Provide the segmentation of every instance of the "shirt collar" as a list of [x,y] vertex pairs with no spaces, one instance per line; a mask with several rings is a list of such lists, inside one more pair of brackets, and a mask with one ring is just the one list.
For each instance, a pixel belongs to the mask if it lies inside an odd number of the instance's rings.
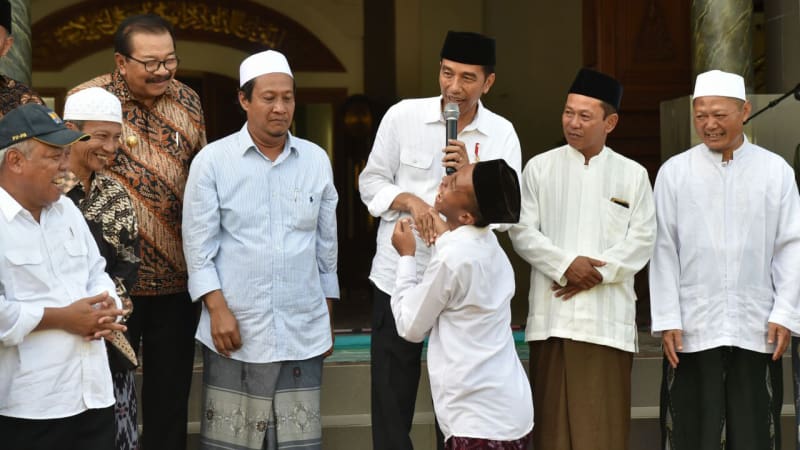
[[[241,156],[244,156],[250,149],[260,154],[260,156],[266,158],[264,155],[259,152],[247,128],[247,121],[239,131],[238,142],[238,151]],[[277,164],[283,161],[291,154],[296,154],[298,150],[297,148],[296,141],[291,132],[287,131],[287,140],[283,150],[277,159],[271,163]]]
[[[120,72],[119,69],[115,69],[111,75],[111,83],[112,93],[118,97],[123,104],[132,100],[137,100],[132,94],[129,89],[129,86]],[[160,98],[166,96],[172,96],[173,92],[174,78],[170,80],[170,81],[164,94]]]
[[[438,122],[444,124],[444,118],[442,112],[442,108],[441,104],[442,100],[442,95],[430,98],[431,102],[427,105],[425,107],[423,114],[424,120],[426,124],[430,124]],[[466,126],[462,132],[467,131],[476,130],[488,136],[490,129],[486,119],[487,111],[479,99],[476,114],[471,123]]]
[[[24,210],[21,204],[8,193],[4,188],[0,187],[0,210],[4,216],[7,222],[11,222],[20,212]],[[55,202],[42,209],[43,213],[53,207],[59,212],[63,212],[63,207],[60,203],[60,198]]]
[[[733,158],[731,161],[735,160],[744,156],[747,154],[750,148],[749,141],[746,135],[743,134],[743,141],[740,147],[734,150],[733,154]],[[703,144],[704,152],[708,158],[715,162],[722,162],[722,153],[713,151]]]
[[[585,164],[585,156],[578,150],[571,146],[572,145],[567,144],[566,147],[568,156],[573,159],[580,162],[582,165]],[[589,165],[593,165],[602,160],[609,154],[609,150],[607,146],[603,146],[600,152],[589,160]]]
[[453,241],[457,241],[467,239],[477,239],[489,232],[490,232],[490,227],[478,227],[467,225],[462,225],[462,226],[444,233],[437,239],[436,244],[442,245],[446,245]]

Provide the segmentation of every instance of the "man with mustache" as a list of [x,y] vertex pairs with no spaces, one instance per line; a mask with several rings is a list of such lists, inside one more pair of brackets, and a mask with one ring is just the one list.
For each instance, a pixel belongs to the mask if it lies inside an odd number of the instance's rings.
[[141,260],[137,281],[130,292],[134,307],[128,326],[133,347],[138,351],[140,341],[146,349],[142,361],[144,373],[142,392],[143,408],[143,447],[148,450],[185,448],[189,392],[193,367],[197,306],[191,302],[187,290],[187,271],[182,249],[181,214],[183,193],[191,159],[206,143],[204,119],[199,97],[194,91],[174,78],[179,63],[171,24],[156,14],[131,16],[121,22],[114,37],[116,70],[79,85],[73,92],[98,85],[118,97],[122,105],[123,127],[123,144],[108,172],[129,191],[140,226]]
[[69,199],[61,195],[60,181],[66,173],[70,145],[89,136],[67,128],[54,112],[39,104],[25,104],[11,111],[0,120],[0,285],[0,434],[3,448],[38,450],[62,449],[73,450],[106,450],[114,448],[114,394],[106,350],[101,338],[126,328],[116,320],[125,313],[112,281],[105,271],[105,262],[80,211]]
[[522,203],[520,222],[509,231],[516,252],[532,265],[526,338],[530,346],[530,371],[537,422],[533,435],[534,449],[539,450],[583,450],[606,449],[623,450],[629,448],[632,361],[637,348],[635,309],[634,275],[645,266],[651,255],[655,234],[655,212],[649,179],[646,168],[606,147],[606,139],[618,123],[622,84],[608,75],[589,69],[580,69],[570,88],[561,117],[563,131],[567,144],[536,156],[526,164],[521,181]]
[[[31,103],[43,104],[42,99],[26,85],[15,80],[0,74],[0,118],[11,110],[22,104]],[[13,45],[14,41],[12,34],[12,8],[9,0],[0,0],[0,58],[5,57],[8,53]]]
[[[487,109],[480,100],[495,84],[495,40],[477,33],[449,31],[441,51],[439,76],[440,96],[418,99],[403,100],[389,109],[381,122],[366,167],[359,177],[359,189],[362,200],[372,215],[381,219],[377,235],[377,250],[372,264],[370,280],[374,286],[371,342],[372,424],[373,447],[377,450],[413,448],[410,436],[421,366],[422,343],[409,342],[398,336],[389,301],[394,291],[396,270],[400,256],[390,242],[396,221],[411,216],[420,235],[416,252],[417,272],[421,277],[431,254],[429,246],[436,236],[429,212],[446,167],[458,169],[472,162],[503,159],[518,173],[521,165],[520,143],[513,126],[509,121]],[[445,143],[446,130],[442,112],[447,103],[457,103],[459,111],[456,140]]]
[[655,185],[658,234],[650,271],[652,333],[662,338],[664,354],[661,399],[662,449],[683,450],[704,450],[726,448],[757,450],[781,449],[782,355],[789,344],[791,332],[800,333],[800,198],[792,169],[782,157],[750,142],[744,133],[744,123],[751,111],[742,75],[714,70],[697,75],[692,104],[695,130],[702,143],[669,159],[660,168]]

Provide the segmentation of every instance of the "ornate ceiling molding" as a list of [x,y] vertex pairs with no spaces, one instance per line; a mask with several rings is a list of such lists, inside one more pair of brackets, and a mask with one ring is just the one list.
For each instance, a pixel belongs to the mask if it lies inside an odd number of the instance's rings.
[[87,0],[55,12],[34,23],[32,30],[33,56],[33,69],[39,71],[59,71],[73,62],[98,51],[112,47],[113,34],[123,19],[131,15],[146,13],[158,14],[170,21],[174,26],[177,39],[213,43],[252,53],[271,48],[283,52],[291,62],[294,71],[328,72],[345,72],[344,67],[336,56],[310,31],[295,21],[265,6],[246,0],[177,0],[155,1],[127,0],[110,2],[106,0]]

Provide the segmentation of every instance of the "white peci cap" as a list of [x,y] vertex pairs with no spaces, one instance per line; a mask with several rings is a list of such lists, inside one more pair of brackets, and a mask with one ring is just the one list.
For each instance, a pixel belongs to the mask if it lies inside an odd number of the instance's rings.
[[293,77],[288,61],[283,54],[274,50],[268,50],[247,57],[240,65],[240,87],[249,81],[261,75],[272,73],[283,73]]
[[746,101],[745,83],[743,77],[739,75],[718,70],[713,70],[697,75],[693,98],[708,96],[718,96],[736,98]]
[[68,121],[72,120],[89,121],[104,121],[122,123],[122,116],[121,103],[117,97],[104,89],[99,87],[92,87],[77,92],[67,97],[64,109],[63,120]]

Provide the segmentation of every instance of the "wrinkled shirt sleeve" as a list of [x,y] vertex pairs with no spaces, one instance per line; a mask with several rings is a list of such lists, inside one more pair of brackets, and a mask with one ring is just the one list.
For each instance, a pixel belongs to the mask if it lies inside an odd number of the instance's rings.
[[418,283],[416,272],[416,263],[413,256],[404,256],[400,258],[397,270],[397,279],[394,294],[391,298],[391,306],[397,330],[399,336],[410,342],[422,342],[428,334],[452,295],[453,286],[457,281],[454,274],[441,260],[434,258],[426,269],[422,280]]
[[339,299],[340,293],[337,272],[337,259],[338,251],[336,209],[338,201],[338,195],[334,186],[331,169],[329,164],[326,168],[326,182],[323,192],[317,224],[317,237],[316,244],[317,262],[322,290],[326,298]]
[[651,303],[652,335],[659,336],[661,331],[683,328],[679,298],[680,266],[678,251],[679,247],[677,221],[676,187],[672,172],[673,165],[668,161],[659,171],[655,184],[654,195],[656,214],[657,231],[654,250],[649,272],[649,283]]

